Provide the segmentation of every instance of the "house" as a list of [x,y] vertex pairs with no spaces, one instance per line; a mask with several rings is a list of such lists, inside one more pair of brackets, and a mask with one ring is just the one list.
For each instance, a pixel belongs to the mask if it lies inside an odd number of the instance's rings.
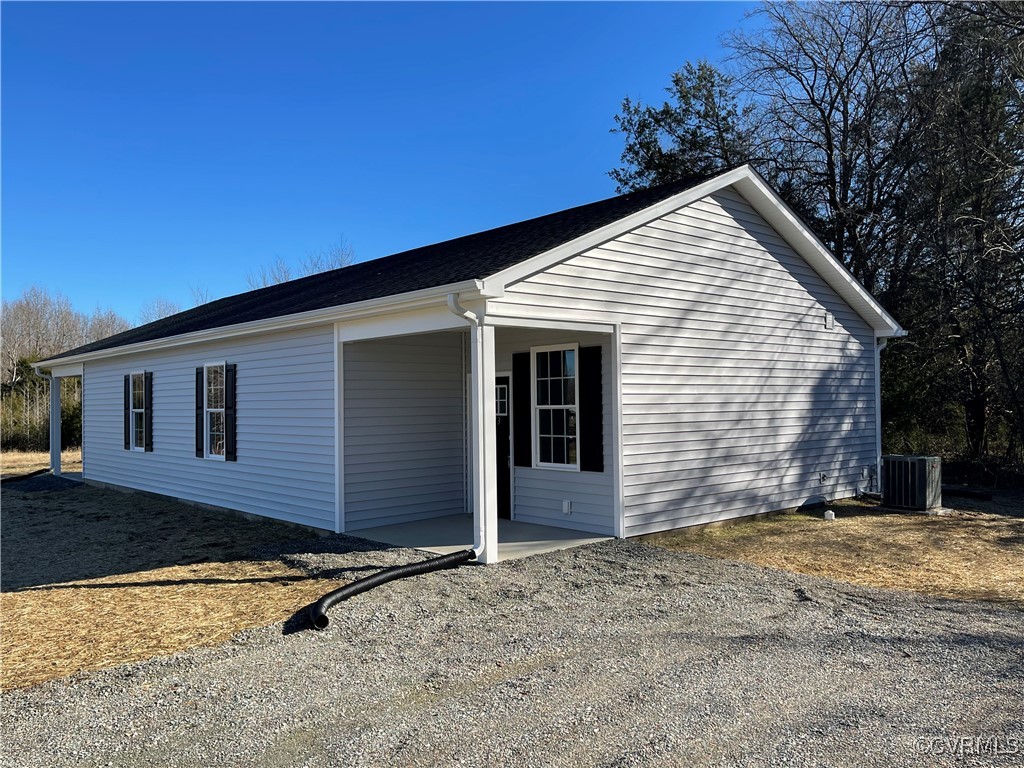
[[53,377],[83,377],[84,479],[342,532],[471,512],[480,560],[496,560],[499,517],[621,538],[795,506],[813,499],[850,497],[876,483],[880,454],[879,353],[888,338],[904,333],[752,168],[743,166],[710,178],[680,181],[216,301],[41,361]]

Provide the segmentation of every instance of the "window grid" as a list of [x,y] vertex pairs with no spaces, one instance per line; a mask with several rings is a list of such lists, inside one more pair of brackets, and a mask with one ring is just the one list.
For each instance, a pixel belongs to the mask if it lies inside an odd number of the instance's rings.
[[225,415],[225,363],[205,365],[205,380],[206,448],[207,457],[212,458],[224,459],[225,455],[226,426]]
[[576,350],[574,346],[534,350],[534,387],[536,451],[537,465],[578,469],[577,399]]
[[496,385],[496,416],[508,416],[508,385]]
[[131,450],[145,451],[145,373],[132,373],[130,379],[131,433]]

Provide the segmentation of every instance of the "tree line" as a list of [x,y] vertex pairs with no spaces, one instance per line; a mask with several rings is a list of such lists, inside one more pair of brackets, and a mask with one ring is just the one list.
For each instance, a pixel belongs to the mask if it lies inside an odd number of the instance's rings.
[[1021,464],[1024,459],[1024,39],[1024,4],[1008,2],[916,3],[891,2],[797,3],[770,1],[754,12],[750,32],[737,31],[725,40],[729,55],[723,63],[689,62],[671,76],[663,104],[647,104],[624,99],[613,130],[625,138],[620,166],[610,172],[622,192],[752,162],[850,271],[910,333],[905,339],[891,341],[883,356],[882,385],[884,450]]
[[[134,324],[110,309],[98,309],[90,313],[78,312],[66,296],[33,286],[16,299],[3,301],[0,323],[0,447],[4,450],[44,451],[49,449],[49,380],[34,371],[34,363],[78,346],[102,339],[132,328]],[[294,267],[281,257],[247,274],[246,280],[250,288],[264,287],[300,277],[346,266],[354,262],[354,252],[342,237],[337,243],[306,255]],[[62,414],[62,449],[81,445],[82,384],[79,376],[61,379]],[[137,324],[143,325],[182,311],[183,306],[159,296],[145,304],[140,311]],[[198,306],[210,300],[209,291],[194,285],[191,289],[193,305]]]

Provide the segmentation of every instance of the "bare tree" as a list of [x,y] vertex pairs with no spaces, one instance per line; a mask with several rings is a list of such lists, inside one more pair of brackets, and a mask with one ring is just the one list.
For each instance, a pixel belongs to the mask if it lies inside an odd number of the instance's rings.
[[768,173],[781,186],[788,182],[803,195],[800,207],[809,214],[833,251],[870,290],[878,290],[887,265],[879,259],[878,242],[892,243],[894,220],[885,215],[905,186],[910,169],[893,160],[900,145],[913,140],[912,108],[907,98],[910,73],[932,55],[932,38],[924,33],[929,18],[912,7],[863,2],[802,4],[770,1],[752,15],[764,23],[752,33],[736,33],[727,40],[735,59],[744,65],[740,82],[758,98],[756,154],[768,160]]
[[194,307],[197,307],[207,303],[211,300],[211,297],[209,289],[203,285],[197,282],[190,284],[189,288]]
[[[35,373],[31,363],[73,347],[127,330],[131,325],[110,310],[96,310],[91,316],[75,311],[68,298],[60,294],[51,294],[38,286],[27,290],[17,299],[4,302],[0,323],[2,371],[0,381],[0,437],[5,448],[43,450],[48,446],[49,382]],[[62,381],[62,434],[67,445],[74,445],[80,436],[81,385],[75,378]]]
[[262,265],[258,271],[247,273],[247,284],[253,290],[289,281],[295,279],[349,266],[355,261],[354,249],[342,236],[337,242],[316,251],[308,252],[294,269],[279,255],[270,265]]
[[0,324],[2,328],[2,382],[7,385],[15,384],[19,374],[18,362],[22,360],[33,360],[84,343],[85,335],[86,317],[73,309],[69,299],[61,294],[52,295],[44,289],[35,286],[28,289],[15,301],[4,300]]
[[140,311],[139,318],[140,324],[147,324],[180,312],[182,308],[176,303],[162,297],[158,297],[147,302]]
[[[852,271],[911,332],[910,338],[893,343],[882,367],[883,415],[891,448],[900,451],[934,451],[977,459],[995,456],[994,439],[1008,460],[1020,462],[1024,451],[1024,2],[885,2],[803,3],[767,0],[755,14],[761,23],[728,39],[737,76],[734,83],[690,65],[672,76],[675,101],[656,108],[625,102],[616,122],[626,138],[625,167],[611,172],[623,187],[638,187],[681,176],[722,155],[715,125],[731,125],[752,159]],[[741,92],[753,98],[753,108],[736,109]]]
[[87,319],[84,342],[90,342],[106,338],[123,332],[131,328],[131,324],[111,309],[97,309]]

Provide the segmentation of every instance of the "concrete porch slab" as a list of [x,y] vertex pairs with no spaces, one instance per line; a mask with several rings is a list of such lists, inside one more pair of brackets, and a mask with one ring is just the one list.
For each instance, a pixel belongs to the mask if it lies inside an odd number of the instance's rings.
[[[407,547],[437,554],[447,554],[473,547],[473,517],[465,514],[456,514],[421,521],[349,531],[350,535],[397,546]],[[503,519],[499,519],[498,552],[500,560],[510,560],[602,541],[610,537],[566,529]]]

